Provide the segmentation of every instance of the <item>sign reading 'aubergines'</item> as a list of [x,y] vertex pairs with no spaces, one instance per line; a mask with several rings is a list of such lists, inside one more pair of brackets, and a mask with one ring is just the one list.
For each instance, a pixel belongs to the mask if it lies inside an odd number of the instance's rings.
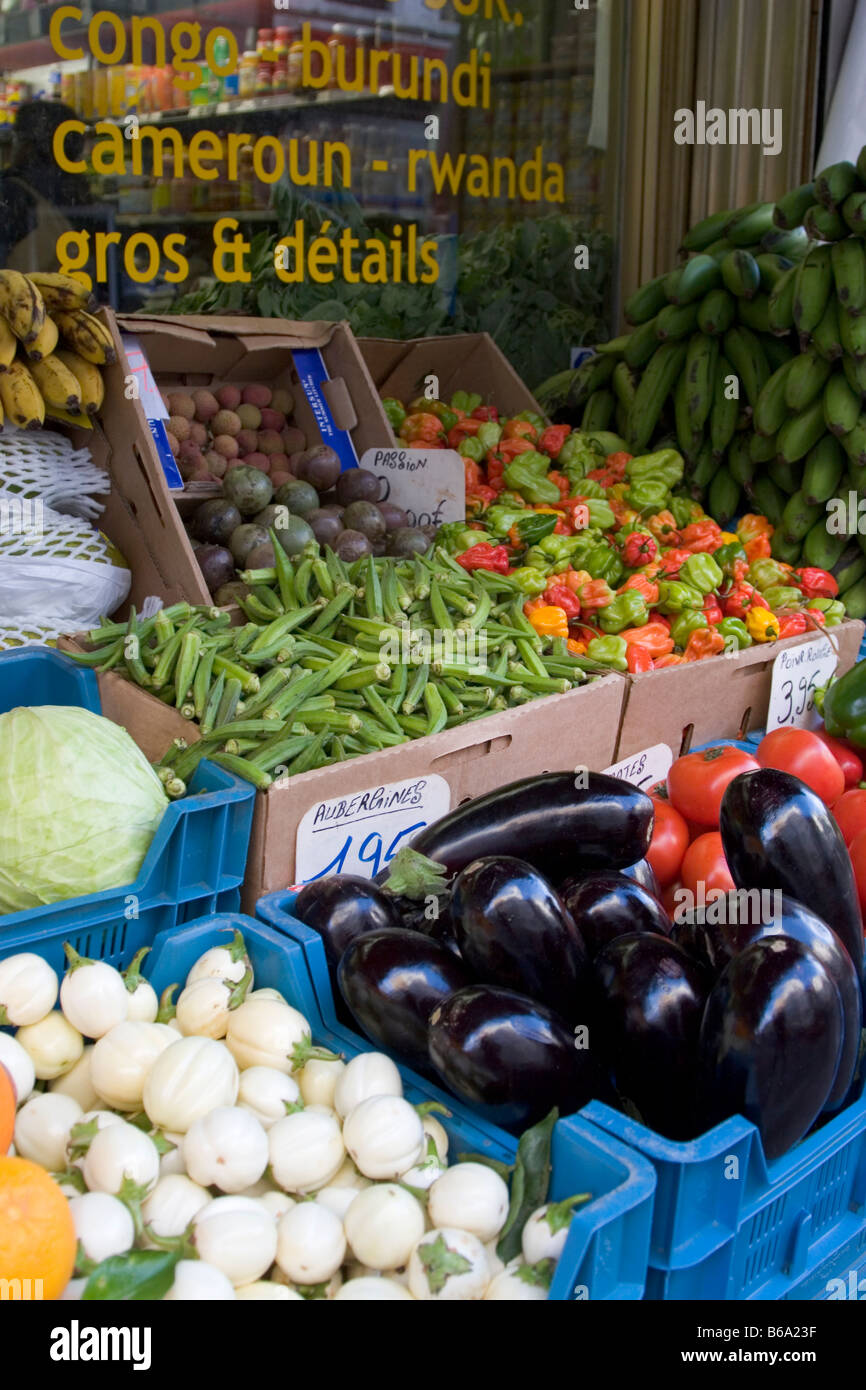
[[333,874],[346,873],[372,878],[426,826],[450,811],[450,787],[443,777],[433,774],[378,786],[319,802],[307,810],[296,831],[295,880],[298,885]]

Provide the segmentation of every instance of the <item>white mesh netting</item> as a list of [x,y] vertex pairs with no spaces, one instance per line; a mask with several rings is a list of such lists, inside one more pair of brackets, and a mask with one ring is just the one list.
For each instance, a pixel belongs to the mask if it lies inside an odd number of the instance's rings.
[[132,576],[110,544],[90,523],[103,511],[99,498],[111,490],[107,474],[93,464],[88,449],[74,449],[66,437],[46,431],[25,433],[0,434],[0,647],[42,644],[65,632],[94,625],[103,615],[113,613],[128,595]]
[[59,512],[94,520],[100,515],[104,504],[96,499],[109,493],[110,481],[106,471],[94,464],[86,447],[75,449],[68,438],[47,430],[33,431],[18,431],[0,434],[0,487],[5,492],[29,498],[39,498]]

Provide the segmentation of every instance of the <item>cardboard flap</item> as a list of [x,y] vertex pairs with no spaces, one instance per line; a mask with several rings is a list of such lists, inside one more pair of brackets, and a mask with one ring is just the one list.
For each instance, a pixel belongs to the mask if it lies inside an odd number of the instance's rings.
[[289,321],[277,318],[260,318],[237,315],[184,315],[181,319],[171,315],[129,315],[119,320],[127,332],[167,332],[180,336],[200,332],[209,338],[227,334],[236,339],[249,339],[274,338],[284,345],[303,347],[324,347],[330,340],[338,326],[347,327],[330,321]]
[[321,391],[330,409],[338,429],[351,431],[358,425],[358,417],[353,406],[351,396],[345,381],[340,377],[333,377],[328,381],[322,384]]
[[380,394],[406,401],[424,392],[426,378],[432,374],[438,377],[440,398],[447,400],[457,390],[476,391],[503,412],[516,413],[526,410],[544,414],[528,389],[488,333],[476,333],[434,337],[403,342],[364,338],[357,339],[366,364]]

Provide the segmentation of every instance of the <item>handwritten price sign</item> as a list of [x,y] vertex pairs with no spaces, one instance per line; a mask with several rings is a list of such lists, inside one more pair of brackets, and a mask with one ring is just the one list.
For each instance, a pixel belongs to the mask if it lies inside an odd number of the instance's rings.
[[442,776],[431,775],[375,787],[351,795],[317,803],[304,816],[297,829],[295,880],[300,884],[333,874],[346,873],[372,878],[427,825],[447,814],[450,808],[450,788]]
[[668,745],[662,743],[650,747],[606,769],[608,775],[622,779],[643,790],[665,778],[673,762],[672,750]]
[[829,639],[825,636],[781,651],[774,661],[767,727],[768,731],[785,726],[812,729],[820,725],[820,717],[814,703],[815,691],[826,685],[836,670],[837,655]]

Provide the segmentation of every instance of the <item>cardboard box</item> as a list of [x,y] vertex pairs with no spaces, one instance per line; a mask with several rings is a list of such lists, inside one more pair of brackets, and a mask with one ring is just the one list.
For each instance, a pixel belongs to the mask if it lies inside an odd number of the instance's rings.
[[88,447],[96,464],[109,472],[112,488],[104,512],[96,524],[121,550],[133,573],[130,600],[139,610],[147,595],[159,596],[168,605],[183,599],[205,603],[210,601],[153,446],[151,435],[139,401],[126,399],[125,388],[128,369],[116,321],[110,310],[104,309],[98,313],[113,336],[118,361],[102,369],[105,381],[105,399],[100,415],[92,430],[69,430],[76,447]]
[[394,397],[405,402],[424,393],[426,378],[435,374],[439,383],[438,397],[447,401],[456,390],[480,393],[485,402],[511,415],[528,410],[545,415],[531,393],[490,336],[486,332],[415,339],[406,341],[362,338],[357,340],[365,362],[380,397]]
[[160,389],[214,387],[224,384],[262,382],[291,389],[296,399],[292,420],[303,430],[311,445],[322,440],[314,409],[300,385],[292,356],[293,350],[319,349],[330,377],[321,390],[339,429],[348,431],[359,458],[366,448],[379,447],[390,442],[390,428],[377,392],[351,329],[347,323],[295,322],[280,319],[208,316],[157,316],[135,315],[119,318],[120,330],[137,335]]
[[[669,745],[675,757],[692,746],[696,747],[718,738],[736,738],[765,727],[770,695],[773,663],[780,650],[812,640],[814,633],[769,644],[753,646],[733,656],[718,657],[630,677],[616,758],[616,762],[661,742]],[[842,675],[856,663],[864,629],[861,621],[848,621],[826,632],[838,646],[838,675]]]
[[[319,803],[335,797],[348,798],[386,784],[438,775],[448,783],[451,808],[466,800],[526,776],[581,766],[597,772],[613,764],[627,682],[615,673],[562,695],[551,695],[435,735],[296,776],[257,795],[243,900],[244,910],[252,912],[260,895],[295,883],[295,846],[298,827],[305,814]],[[176,736],[195,741],[198,730],[175,710],[115,674],[98,676],[104,714],[125,727],[151,761],[161,757]]]
[[[318,348],[331,379],[321,388],[338,428],[347,429],[359,457],[366,448],[390,444],[392,436],[376,390],[348,325],[236,317],[131,315],[118,317],[115,332],[135,333],[160,386],[212,387],[227,383],[268,382],[291,388],[296,398],[293,417],[312,445],[322,438],[311,404],[298,384],[292,349]],[[199,502],[222,492],[219,484],[193,484],[182,493],[170,491],[140,400],[126,401],[123,391],[124,360],[118,336],[119,365],[112,370],[120,379],[112,389],[107,381],[106,414],[113,412],[122,422],[129,457],[119,475],[125,503],[140,515],[142,506],[147,511],[145,541],[153,561],[140,558],[142,574],[138,574],[133,554],[127,554],[135,572],[133,602],[152,592],[169,603],[184,598],[195,604],[212,602],[181,520]],[[122,537],[111,533],[126,554]]]

